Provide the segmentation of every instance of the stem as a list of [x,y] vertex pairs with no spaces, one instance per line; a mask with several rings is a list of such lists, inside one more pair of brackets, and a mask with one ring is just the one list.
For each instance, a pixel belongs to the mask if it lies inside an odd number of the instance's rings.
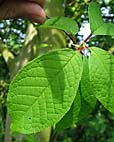
[[93,33],[89,34],[89,35],[83,42],[85,43],[86,42],[91,38],[92,34]]
[[72,40],[73,44],[76,44],[76,39],[69,34],[69,33],[64,31],[67,36]]

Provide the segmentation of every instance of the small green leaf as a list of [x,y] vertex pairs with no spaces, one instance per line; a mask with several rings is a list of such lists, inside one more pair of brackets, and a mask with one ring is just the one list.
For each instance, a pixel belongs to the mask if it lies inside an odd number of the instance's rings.
[[99,35],[114,35],[114,24],[110,23],[103,22],[105,21],[103,20],[100,8],[100,5],[94,2],[91,2],[89,6],[88,10],[90,25],[91,30],[92,34]]
[[39,26],[39,28],[54,28],[62,30],[71,34],[74,35],[78,32],[78,27],[77,23],[73,20],[69,18],[65,17],[53,17],[53,18],[46,20],[44,24]]
[[9,89],[8,100],[8,108],[9,112],[12,122],[12,131],[14,131],[22,133],[32,133],[43,130],[45,128],[58,122],[67,112],[70,108],[76,95],[80,79],[81,79],[82,69],[82,60],[80,54],[71,50],[67,49],[65,50],[60,50],[49,53],[37,58],[32,61],[21,70],[16,76],[14,80],[11,84]]
[[93,47],[89,49],[91,49],[91,56],[89,58],[89,68],[90,82],[92,86],[93,90],[93,95],[95,95],[99,101],[103,104],[105,108],[109,110],[110,112],[114,113],[114,56],[113,56],[107,52],[99,48]]

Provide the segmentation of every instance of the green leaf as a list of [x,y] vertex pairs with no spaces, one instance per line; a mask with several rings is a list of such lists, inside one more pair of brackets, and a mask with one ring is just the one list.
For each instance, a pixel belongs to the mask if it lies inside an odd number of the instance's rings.
[[77,23],[73,20],[69,18],[65,17],[53,17],[53,18],[46,20],[44,24],[39,26],[39,28],[54,28],[62,30],[71,34],[74,35],[78,32],[78,27]]
[[81,106],[79,116],[79,121],[86,117],[87,117],[88,114],[92,111],[95,106],[96,102],[96,97],[94,96],[93,89],[90,83],[89,70],[88,58],[87,57],[83,57],[83,70],[82,77],[80,83],[79,89],[81,102]]
[[104,106],[106,108],[111,112],[114,113],[114,56],[113,56],[107,52],[99,48],[93,47],[89,49],[91,49],[91,56],[89,58],[89,66],[90,82],[91,84],[93,89],[93,93],[97,98]]
[[73,125],[77,122],[78,122],[79,113],[80,111],[81,103],[79,91],[78,91],[73,103],[70,109],[66,114],[57,124],[55,128],[55,131],[60,131]]
[[80,79],[81,79],[82,69],[82,59],[79,53],[73,51],[68,49],[64,50],[60,50],[49,53],[37,58],[32,61],[21,70],[16,76],[14,80],[11,84],[9,89],[8,100],[8,106],[9,112],[12,122],[12,131],[14,131],[22,133],[32,133],[43,130],[45,128],[58,122],[67,112],[70,108],[76,95]]
[[110,23],[103,22],[105,21],[103,20],[100,8],[100,5],[94,2],[91,2],[89,6],[88,10],[90,25],[91,30],[92,34],[99,35],[114,35],[114,24]]
[[73,103],[71,108],[67,113],[56,126],[56,130],[59,131],[69,127],[74,124],[83,119],[92,111],[95,106],[96,102],[96,98],[93,94],[93,91],[92,87],[90,83],[89,75],[89,71],[88,58],[84,57],[83,58],[83,71],[82,76],[78,90],[76,97]]

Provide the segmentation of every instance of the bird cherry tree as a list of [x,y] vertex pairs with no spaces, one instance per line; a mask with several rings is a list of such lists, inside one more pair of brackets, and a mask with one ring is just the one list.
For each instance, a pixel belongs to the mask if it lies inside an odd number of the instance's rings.
[[91,30],[91,34],[78,46],[75,41],[75,36],[78,31],[78,27],[77,23],[73,20],[66,17],[54,17],[47,20],[44,24],[37,26],[37,28],[55,28],[64,31],[68,37],[72,40],[72,44],[70,48],[55,50],[38,57],[31,61],[19,71],[14,79],[10,85],[8,96],[8,108],[9,114],[11,118],[11,129],[13,132],[17,132],[25,134],[34,133],[40,131],[49,126],[53,125],[56,131],[66,128],[76,123],[86,116],[93,109],[98,99],[104,107],[111,112],[114,113],[114,62],[114,57],[106,51],[98,47],[87,47],[86,43],[92,35],[114,35],[114,24],[110,23],[106,23],[103,19],[101,14],[100,7],[97,3],[91,2],[88,8],[89,21]]

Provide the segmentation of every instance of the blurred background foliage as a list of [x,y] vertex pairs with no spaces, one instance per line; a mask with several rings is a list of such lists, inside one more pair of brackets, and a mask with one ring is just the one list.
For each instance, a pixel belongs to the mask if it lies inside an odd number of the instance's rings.
[[[40,54],[47,52],[48,50],[52,50],[56,48],[64,48],[66,44],[68,45],[70,41],[64,34],[59,31],[55,30],[46,30],[46,31],[35,29],[31,22],[25,20],[19,19],[17,20],[4,20],[0,21],[0,142],[4,141],[9,142],[5,140],[5,135],[7,138],[6,130],[5,126],[7,122],[7,104],[6,99],[9,85],[12,79],[15,75],[19,68],[20,68],[27,62]],[[90,114],[83,120],[77,124],[63,131],[56,133],[52,131],[51,140],[49,141],[56,142],[110,142],[114,142],[114,115],[110,114],[98,101],[96,106],[92,113]],[[58,0],[53,0],[53,2],[47,0],[46,9],[47,15],[51,16],[64,15],[73,19],[78,23],[79,26],[83,31],[84,27],[87,31],[86,24],[88,24],[88,15],[87,10],[90,0],[63,0],[59,3]],[[90,46],[97,46],[104,49],[113,54],[114,52],[114,37],[106,36],[92,36],[92,38],[86,43]],[[93,0],[96,2],[100,3],[103,17],[105,21],[109,21],[113,23],[114,21],[114,0]],[[35,134],[33,135],[27,135],[17,141],[29,142],[33,142],[38,141]],[[86,33],[79,32],[76,36],[77,43],[82,42],[84,37]],[[52,6],[56,4],[56,8],[54,13],[50,12],[53,10]],[[16,141],[13,137],[11,141]],[[18,63],[19,65],[17,69]]]

